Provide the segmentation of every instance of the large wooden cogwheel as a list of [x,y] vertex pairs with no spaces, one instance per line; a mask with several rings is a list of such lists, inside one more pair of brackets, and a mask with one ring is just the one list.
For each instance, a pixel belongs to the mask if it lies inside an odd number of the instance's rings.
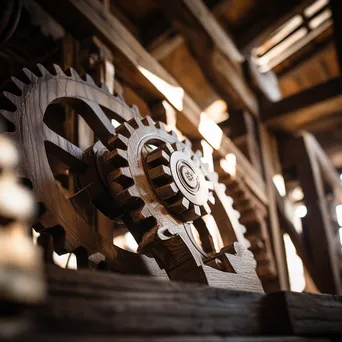
[[[249,242],[243,237],[244,227],[239,224],[223,185],[218,183],[217,174],[208,171],[199,154],[192,152],[190,142],[180,142],[175,133],[166,131],[164,123],[156,123],[149,117],[142,118],[135,106],[130,107],[119,97],[113,96],[105,86],[98,87],[88,75],[83,79],[72,69],[64,72],[56,65],[51,73],[39,64],[36,74],[25,68],[19,78],[13,78],[6,86],[1,99],[1,113],[9,123],[10,131],[5,133],[18,145],[22,158],[21,173],[26,183],[33,187],[39,202],[39,220],[34,227],[40,232],[48,232],[53,236],[54,248],[58,253],[74,252],[80,264],[103,265],[112,270],[127,273],[161,276],[166,273],[170,279],[201,282],[218,286],[244,288],[244,284],[254,284],[245,286],[250,290],[262,290],[255,273],[255,263],[252,255],[246,248]],[[98,141],[92,146],[84,151],[50,128],[49,121],[54,120],[52,108],[56,105],[67,104],[83,117],[93,131]],[[105,239],[90,224],[94,207],[113,220],[123,222],[139,244],[139,253],[132,253],[115,246],[112,240]],[[69,199],[57,185],[49,164],[49,154],[64,163],[77,180],[77,192]],[[232,245],[219,251],[214,250],[209,232],[202,217],[212,212],[226,215],[226,225],[218,225],[224,243]],[[201,247],[195,240],[192,232],[196,226],[201,239]],[[115,119],[121,124],[115,129],[110,120]]]

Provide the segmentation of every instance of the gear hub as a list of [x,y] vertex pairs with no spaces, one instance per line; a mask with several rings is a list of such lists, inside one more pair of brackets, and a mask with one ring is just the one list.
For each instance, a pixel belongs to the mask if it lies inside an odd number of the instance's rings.
[[210,205],[214,203],[214,198],[212,192],[213,187],[210,181],[207,180],[201,169],[201,164],[199,158],[181,143],[174,143],[171,146],[165,143],[155,150],[148,154],[145,160],[147,167],[149,180],[158,198],[172,215],[173,214],[183,221],[192,221],[211,212]]

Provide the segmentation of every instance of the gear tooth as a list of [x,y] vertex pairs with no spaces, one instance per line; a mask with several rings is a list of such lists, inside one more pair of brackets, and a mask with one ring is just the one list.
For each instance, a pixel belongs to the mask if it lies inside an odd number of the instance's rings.
[[192,208],[182,213],[181,216],[184,221],[194,221],[201,217],[201,211],[199,206],[195,205]]
[[116,195],[116,199],[120,207],[123,206],[135,206],[142,201],[140,197],[140,193],[135,185],[132,186],[122,191]]
[[172,146],[175,151],[182,151],[186,148],[185,147],[180,141],[178,141],[174,143],[173,142]]
[[211,212],[210,205],[209,207],[208,203],[206,203],[200,207],[201,216],[204,216],[210,214]]
[[111,150],[118,148],[118,149],[127,150],[128,143],[128,139],[124,136],[121,134],[117,134],[115,135],[110,137],[108,144],[108,148]]
[[191,141],[187,138],[186,137],[183,141],[184,146],[185,144],[186,149],[190,149],[190,150],[192,149],[192,145]]
[[195,154],[200,161],[203,157],[203,155],[201,151],[199,150],[198,149],[195,153]]
[[131,119],[128,122],[129,125],[135,129],[137,129],[144,126],[144,124],[143,124],[141,119],[139,117],[135,117]]
[[149,175],[149,178],[153,181],[167,180],[171,178],[172,177],[170,168],[168,166],[162,165],[160,165],[148,171]]
[[105,83],[101,83],[100,86],[101,90],[109,95],[113,95],[112,94],[108,87]]
[[240,224],[239,227],[239,228],[244,235],[246,232],[246,227],[244,225]]
[[51,74],[48,72],[48,71],[42,64],[38,63],[37,66],[39,70],[43,77],[44,76]]
[[53,64],[53,67],[56,73],[56,75],[62,76],[66,76],[64,72],[60,67],[59,65],[55,64]]
[[11,80],[15,85],[21,92],[23,91],[25,87],[25,83],[20,80],[17,78],[12,76],[11,79]]
[[214,187],[212,182],[210,181],[206,181],[207,186],[209,190],[214,190]]
[[210,191],[208,198],[209,205],[215,205],[215,198],[211,192]]
[[110,181],[113,181],[120,184],[123,188],[127,188],[133,185],[134,183],[129,167],[122,167],[118,169],[117,169],[110,173],[109,177]]
[[130,137],[134,130],[134,129],[128,122],[124,122],[118,126],[115,130],[117,134],[120,134],[128,138]]
[[154,120],[149,116],[147,116],[143,118],[142,121],[145,126],[154,126],[155,124]]
[[175,183],[173,182],[169,184],[167,184],[165,185],[157,188],[156,191],[158,197],[163,200],[166,200],[175,196],[179,191],[179,190]]
[[227,188],[225,184],[221,183],[219,183],[219,186],[218,184],[220,191],[221,191],[225,193],[226,192],[226,188]]
[[125,105],[127,105],[125,99],[120,94],[116,94],[114,97],[120,102]]
[[247,238],[243,238],[242,244],[243,244],[246,249],[248,249],[252,246],[251,245],[248,239]]
[[237,218],[238,220],[241,216],[239,212],[240,211],[238,211],[234,209],[234,214]]
[[158,121],[155,123],[155,127],[156,127],[165,131],[166,133],[167,129],[166,124],[160,121]]
[[169,142],[167,142],[165,143],[160,147],[169,155],[170,155],[175,151],[171,144]]
[[173,138],[178,139],[177,133],[173,130],[169,131],[168,134],[170,134]]
[[137,106],[133,104],[131,107],[131,110],[134,112],[137,117],[141,117],[140,111],[138,107]]
[[26,68],[23,68],[22,70],[24,74],[25,74],[28,79],[30,83],[34,83],[38,80],[38,76],[36,76],[33,72]]
[[232,197],[228,196],[227,195],[227,199],[232,206],[234,203],[234,201]]
[[170,156],[161,148],[163,147],[159,147],[159,148],[155,150],[148,155],[146,159],[146,162],[152,166],[155,166],[163,164],[164,165],[168,165],[170,161]]
[[[15,111],[17,107],[20,102],[20,97],[19,97],[14,94],[7,91],[3,91],[2,93],[5,98],[9,101],[16,107],[14,111]],[[10,108],[13,109],[15,108]]]
[[128,165],[127,156],[127,155],[126,151],[120,149],[116,149],[112,151],[107,155],[107,160],[113,165],[117,168]]
[[95,82],[92,77],[88,74],[85,75],[85,80],[90,86],[97,87],[96,83]]
[[217,183],[219,179],[219,177],[217,173],[218,172],[212,172],[210,175],[210,179],[214,184],[214,182]]
[[190,204],[189,200],[184,197],[183,197],[177,201],[169,206],[168,209],[171,213],[177,214],[181,214],[187,210],[189,209]]
[[4,110],[1,109],[0,111],[0,115],[1,115],[7,120],[11,123],[14,124],[15,118],[12,111]]
[[77,81],[81,81],[82,80],[80,76],[75,69],[70,67],[70,69],[69,67],[66,71],[66,74],[73,78],[73,79]]

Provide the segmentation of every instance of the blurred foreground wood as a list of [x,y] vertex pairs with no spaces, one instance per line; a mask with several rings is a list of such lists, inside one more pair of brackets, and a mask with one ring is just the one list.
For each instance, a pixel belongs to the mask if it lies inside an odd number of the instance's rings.
[[35,331],[22,338],[26,341],[207,341],[320,341],[340,340],[342,335],[342,296],[317,295],[302,293],[281,292],[264,295],[256,293],[233,291],[197,285],[172,282],[153,278],[94,272],[86,270],[78,271],[60,269],[56,267],[48,267],[47,274],[49,297],[46,305],[37,311]]

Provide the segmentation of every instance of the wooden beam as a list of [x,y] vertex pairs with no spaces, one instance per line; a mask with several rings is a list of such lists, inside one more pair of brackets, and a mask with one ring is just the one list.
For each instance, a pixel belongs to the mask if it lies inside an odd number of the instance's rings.
[[306,133],[304,136],[307,142],[315,152],[316,157],[323,177],[330,185],[333,188],[336,198],[341,205],[342,203],[342,190],[341,181],[338,173],[332,164],[327,155],[313,135]]
[[283,25],[297,14],[299,14],[314,0],[303,0],[298,4],[299,0],[290,0],[286,1],[282,1],[275,6],[270,5],[271,8],[266,9],[268,10],[263,11],[262,16],[258,18],[256,25],[252,25],[246,29],[245,33],[237,39],[237,44],[239,48],[245,56],[249,56],[251,49],[261,44],[277,29]]
[[262,120],[268,127],[289,132],[295,132],[300,129],[305,125],[313,121],[328,115],[336,113],[340,111],[342,107],[341,85],[339,77],[338,77],[313,87],[306,89],[299,93],[285,98],[285,99],[269,105],[262,116]]
[[328,160],[320,155],[321,151],[317,153],[317,145],[311,135],[307,133],[303,133],[302,135],[282,146],[283,162],[284,169],[290,169],[292,174],[295,174],[304,193],[304,202],[308,211],[307,215],[302,219],[303,227],[303,239],[306,250],[314,268],[313,278],[318,288],[321,292],[332,293],[341,293],[341,276],[339,268],[341,257],[341,248],[337,246],[337,243],[334,231],[337,233],[338,226],[334,227],[326,200],[325,188],[326,184],[331,185],[330,180],[326,180],[326,172],[322,169],[323,163],[331,164]]
[[335,45],[337,54],[337,58],[339,63],[340,70],[340,74],[342,74],[342,5],[341,1],[337,0],[330,0],[330,8],[331,6],[333,20]]
[[277,192],[273,182],[273,177],[275,174],[273,166],[273,160],[278,156],[275,156],[271,149],[272,143],[272,139],[274,139],[268,131],[267,128],[260,124],[259,126],[259,130],[261,146],[261,151],[263,158],[267,190],[267,194],[269,202],[268,209],[268,220],[272,241],[278,273],[278,278],[281,291],[282,290],[289,290],[290,286],[289,277],[286,262],[285,248],[278,215],[276,198]]
[[[198,131],[201,118],[201,109],[168,72],[156,61],[112,14],[105,10],[103,6],[97,1],[85,0],[54,0],[48,1],[38,0],[41,6],[46,10],[72,34],[77,37],[83,37],[95,34],[112,50],[116,72],[122,80],[147,101],[154,102],[166,100],[177,109],[178,113],[177,121],[180,129],[184,134],[194,138],[204,138]],[[265,191],[265,185],[261,177],[251,164],[237,148],[230,139],[223,135],[217,152],[222,158],[231,153],[236,154],[238,172],[243,173],[250,188],[262,201],[267,202]]]
[[258,106],[257,101],[252,91],[243,78],[241,68],[241,64],[244,59],[224,30],[218,23],[213,14],[205,5],[202,1],[180,0],[172,1],[160,1],[161,7],[164,11],[165,15],[170,18],[174,26],[181,34],[184,38],[190,50],[200,65],[207,78],[220,95],[238,109],[244,109],[257,116],[258,114]]

